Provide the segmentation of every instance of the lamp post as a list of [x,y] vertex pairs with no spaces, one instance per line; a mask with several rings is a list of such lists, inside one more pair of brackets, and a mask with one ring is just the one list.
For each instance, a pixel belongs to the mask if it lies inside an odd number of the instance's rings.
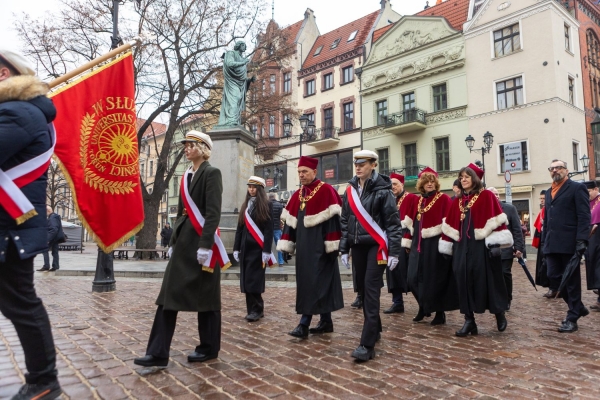
[[[314,122],[310,120],[308,116],[305,114],[299,118],[300,125],[302,132],[299,137],[300,150],[299,148],[300,157],[302,157],[302,142],[306,134],[306,138],[309,139],[314,135],[315,131],[315,126]],[[284,131],[286,137],[290,137],[290,135],[293,125],[292,121],[287,117],[283,123]]]
[[[491,150],[493,143],[493,135],[488,131],[483,135],[483,139],[484,145],[479,149],[475,149],[473,148],[475,144],[475,140],[470,134],[465,140],[466,145],[470,152],[474,152],[478,153],[482,155],[482,168],[485,172],[485,154],[489,154]],[[482,182],[485,184],[485,174]]]
[[568,177],[570,178],[577,175],[582,174],[584,174],[588,172],[589,162],[589,158],[588,156],[584,154],[580,159],[581,162],[584,169],[583,171],[576,171],[568,173]]

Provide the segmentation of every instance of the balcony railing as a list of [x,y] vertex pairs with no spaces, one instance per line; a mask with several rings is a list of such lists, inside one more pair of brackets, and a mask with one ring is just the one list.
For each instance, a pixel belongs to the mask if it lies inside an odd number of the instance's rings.
[[318,147],[334,145],[339,142],[338,134],[339,135],[340,128],[336,127],[326,127],[324,128],[316,129],[313,135],[307,140],[305,139],[308,145]]
[[386,118],[386,127],[391,127],[415,122],[419,122],[426,125],[426,112],[422,110],[416,108],[412,108],[412,109],[389,115]]

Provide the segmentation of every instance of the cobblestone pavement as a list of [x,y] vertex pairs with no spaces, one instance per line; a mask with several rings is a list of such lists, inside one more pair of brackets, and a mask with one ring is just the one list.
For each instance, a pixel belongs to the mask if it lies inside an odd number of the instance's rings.
[[[65,393],[62,398],[76,399],[169,398],[181,399],[270,398],[284,399],[359,398],[600,398],[600,313],[593,312],[579,322],[580,330],[574,334],[559,334],[556,329],[567,308],[561,300],[546,300],[527,283],[519,267],[515,264],[515,297],[512,310],[508,314],[509,328],[503,333],[497,332],[494,317],[488,314],[477,316],[480,335],[459,339],[453,334],[463,323],[459,312],[449,313],[446,326],[432,327],[427,323],[412,323],[418,305],[411,296],[407,297],[405,314],[381,315],[384,329],[375,360],[361,364],[352,361],[350,353],[358,345],[362,324],[362,312],[348,307],[354,296],[348,282],[343,284],[346,308],[333,314],[335,333],[298,340],[285,334],[299,322],[294,312],[295,290],[291,283],[270,282],[265,295],[266,317],[252,325],[244,320],[244,300],[236,281],[223,282],[223,320],[222,349],[217,359],[201,364],[189,364],[185,356],[197,345],[196,314],[181,312],[173,343],[169,368],[152,374],[140,375],[141,369],[133,364],[132,359],[143,354],[155,311],[154,301],[161,282],[155,279],[119,279],[116,293],[91,294],[91,278],[63,277],[41,274],[37,281],[37,289],[49,312],[58,354],[59,378]],[[8,398],[17,391],[23,380],[23,354],[12,325],[0,316],[0,398]],[[390,305],[390,295],[383,288],[382,308]],[[586,290],[583,301],[589,306],[596,298]]]

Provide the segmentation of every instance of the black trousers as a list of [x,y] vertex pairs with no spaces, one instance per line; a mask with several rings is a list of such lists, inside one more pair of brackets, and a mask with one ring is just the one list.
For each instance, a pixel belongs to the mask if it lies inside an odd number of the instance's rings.
[[363,309],[364,321],[360,344],[366,347],[374,347],[377,340],[378,333],[382,331],[380,315],[380,301],[381,289],[383,286],[383,276],[386,266],[377,264],[377,257],[378,245],[356,245],[352,247],[352,253],[353,263],[356,273],[357,286],[364,291],[363,302]]
[[[168,310],[164,310],[162,306],[158,306],[150,335],[146,354],[162,358],[168,358],[171,343],[175,329],[178,311]],[[200,339],[200,344],[195,349],[196,352],[204,354],[215,355],[220,351],[221,329],[221,311],[208,311],[206,312],[198,312],[198,331]]]
[[264,312],[264,302],[261,293],[245,293],[246,298],[247,312],[249,314],[253,312],[260,314]]
[[49,318],[41,300],[35,292],[34,281],[33,257],[23,260],[19,258],[16,247],[11,241],[6,251],[6,261],[0,264],[0,310],[4,316],[12,322],[17,333],[24,351],[25,363],[27,369],[26,382],[31,384],[55,380],[57,375],[56,364],[56,355]]
[[[567,319],[576,323],[580,316],[580,313],[584,306],[581,300],[581,277],[580,268],[576,268],[561,293],[562,298],[568,305]],[[563,273],[572,255],[568,254],[546,254],[547,273],[550,283],[550,288],[558,288],[562,279]]]
[[[52,255],[52,263],[51,265],[53,269],[59,269],[59,254],[58,243],[49,244]],[[44,263],[44,267],[48,266],[49,268],[50,264],[48,251],[43,252]]]
[[511,302],[512,300],[513,287],[512,274],[511,269],[512,271],[513,258],[509,259],[502,259],[502,271],[507,292],[508,296],[508,301]]

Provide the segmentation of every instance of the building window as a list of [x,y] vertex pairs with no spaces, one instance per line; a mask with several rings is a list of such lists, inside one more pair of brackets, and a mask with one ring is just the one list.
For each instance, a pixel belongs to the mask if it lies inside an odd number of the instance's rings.
[[565,44],[565,49],[570,52],[571,51],[570,40],[570,28],[569,26],[565,24],[564,26]]
[[415,177],[418,175],[419,171],[417,160],[417,152],[416,143],[404,145],[405,167],[405,176]]
[[319,55],[321,53],[323,46],[319,46],[316,50],[313,56],[315,56],[315,57]]
[[312,80],[306,81],[306,96],[314,95],[315,91],[315,81],[313,78]]
[[179,191],[179,184],[178,177],[174,176],[173,176],[173,190],[174,196],[177,196]]
[[142,163],[140,165],[140,174],[143,180],[146,176],[145,165],[146,164]]
[[598,67],[598,62],[599,42],[594,32],[590,29],[587,30],[586,38],[588,54],[587,58],[589,63],[594,67]]
[[573,156],[572,154],[573,160],[573,165],[574,171],[578,171],[579,169],[579,143],[573,142],[572,145],[572,150]]
[[433,87],[433,94],[434,112],[443,110],[447,109],[447,92],[446,83],[439,85]]
[[327,90],[333,88],[333,73],[329,73],[323,76],[323,90]]
[[261,137],[265,137],[265,128],[264,124],[261,124]]
[[251,130],[254,138],[255,137],[256,139],[257,131],[257,125],[258,124],[254,123],[251,126]]
[[347,41],[350,42],[354,40],[355,40],[356,36],[357,36],[358,30],[356,30],[352,32],[349,37]]
[[401,97],[403,97],[403,110],[410,110],[414,108],[415,108],[415,96],[414,92],[410,92],[410,93],[405,94]]
[[342,69],[343,77],[343,83],[346,83],[354,81],[353,80],[354,75],[353,70],[353,66],[349,66]]
[[494,37],[494,47],[495,57],[498,57],[510,54],[516,51],[521,49],[520,40],[520,36],[519,25],[518,23],[511,26],[498,30],[493,33]]
[[271,94],[275,93],[276,83],[276,76],[274,75],[270,75],[270,92]]
[[515,142],[502,144],[498,146],[500,155],[499,159],[500,161],[500,170],[502,174],[507,170],[511,172],[520,172],[529,170],[528,151],[528,141],[523,141],[521,142]]
[[333,110],[332,108],[328,108],[324,110],[324,134],[323,138],[331,138],[333,134]]
[[270,116],[269,119],[269,136],[270,138],[274,138],[275,136],[275,116]]
[[[286,120],[290,120],[291,122],[291,118],[289,114],[285,114],[283,117],[283,121],[285,122]],[[282,133],[283,131],[283,136],[289,136],[289,134],[286,135],[285,132],[285,130],[282,125],[281,130]]]
[[386,123],[388,113],[387,112],[387,100],[384,100],[376,102],[377,124],[378,125],[382,125]]
[[291,72],[288,72],[284,73],[284,85],[283,89],[284,93],[290,93],[291,91]]
[[353,176],[353,155],[352,151],[346,151],[341,153],[326,155],[321,157],[317,157],[319,160],[317,172],[317,177],[323,181],[330,184],[347,183]]
[[343,105],[344,111],[344,131],[349,131],[353,129],[354,127],[353,103],[346,103]]
[[341,40],[341,38],[336,39],[333,43],[332,42],[331,49],[335,49],[338,45]]
[[500,109],[505,109],[524,104],[523,91],[523,86],[522,77],[518,77],[511,79],[496,83],[497,100],[497,107],[500,111]]
[[308,118],[309,122],[313,122],[314,124],[315,120],[315,116],[314,113],[309,113],[311,114],[306,114],[306,115]]
[[574,101],[574,79],[571,77],[569,77],[568,80],[569,99],[569,103],[573,105],[575,104]]
[[449,138],[435,139],[436,157],[436,171],[450,171],[449,142]]
[[153,160],[150,160],[149,163],[149,168],[148,170],[149,176],[153,176],[153,169],[154,165]]
[[390,171],[389,153],[389,149],[385,148],[387,149],[381,149],[377,150],[378,157],[378,172],[381,174],[385,175],[389,175]]

